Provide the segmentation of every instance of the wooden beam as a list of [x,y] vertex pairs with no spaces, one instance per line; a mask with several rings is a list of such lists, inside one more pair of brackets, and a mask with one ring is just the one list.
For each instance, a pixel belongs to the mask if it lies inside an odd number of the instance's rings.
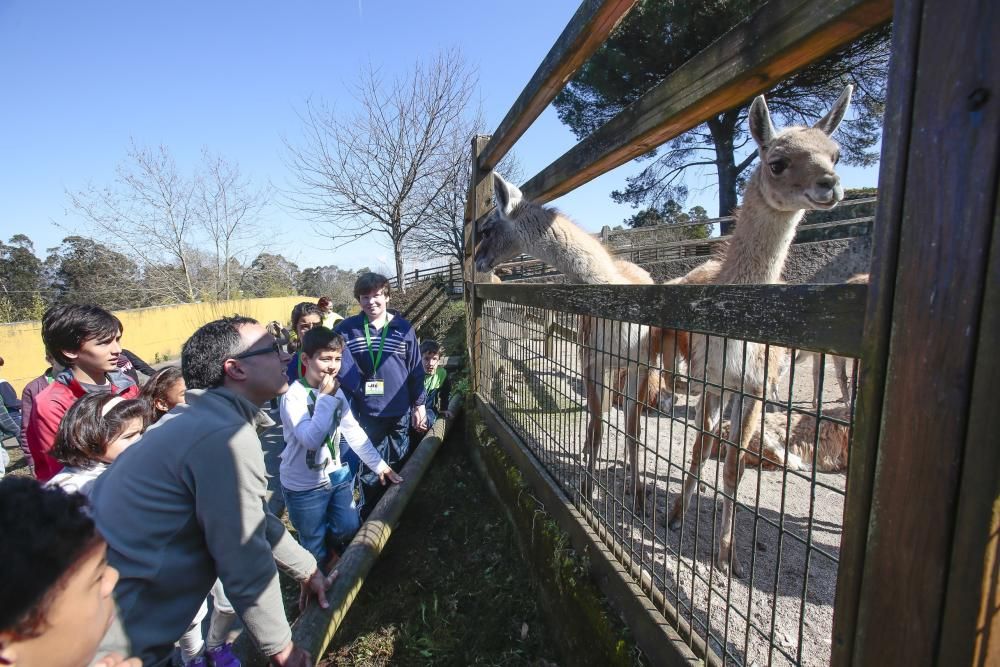
[[[880,412],[874,483],[858,609],[858,623],[850,662],[860,665],[972,665],[983,582],[996,574],[988,569],[989,508],[996,496],[996,446],[996,324],[997,270],[989,265],[991,244],[996,243],[998,181],[1000,176],[1000,6],[993,0],[925,0],[901,4],[896,24],[903,38],[901,56],[908,70],[890,84],[901,87],[893,92],[889,114],[892,131],[907,130],[908,139],[887,135],[888,150],[904,149],[891,166],[906,173],[889,174],[888,182],[905,188],[882,193],[881,199],[901,205],[893,218],[876,217],[890,231],[877,236],[891,247],[878,249],[875,259],[896,269],[892,276],[881,266],[872,290],[889,289],[891,302],[880,298],[875,335],[888,337],[884,388],[863,380],[859,395],[866,439],[876,430],[871,417]],[[996,664],[1000,661],[995,640],[974,664]],[[857,480],[852,461],[849,500]],[[869,363],[878,370],[884,360],[876,356]],[[842,553],[842,562],[851,562],[854,550]],[[891,321],[886,322],[883,309],[891,309]],[[993,466],[988,472],[969,467]]]
[[694,128],[711,116],[742,104],[755,95],[765,91],[795,71],[827,55],[891,19],[892,0],[772,0],[679,68],[633,104],[521,186],[524,195],[540,203],[550,201]]
[[476,227],[478,221],[490,208],[492,197],[492,171],[479,168],[479,157],[490,140],[490,136],[480,135],[472,138],[471,155],[471,174],[466,219],[463,231],[465,241],[464,284],[464,295],[466,306],[466,351],[471,373],[472,384],[475,388],[477,381],[478,361],[476,354],[480,348],[479,339],[481,328],[477,317],[479,312],[473,287],[476,281],[475,250],[477,240]]
[[502,121],[480,157],[479,166],[486,171],[493,169],[584,63],[603,43],[637,0],[584,0],[574,15]]
[[852,664],[857,628],[882,411],[882,398],[885,388],[899,243],[912,119],[910,112],[916,80],[916,61],[920,24],[919,2],[910,8],[896,13],[893,20],[893,36],[878,188],[879,195],[875,216],[879,223],[874,229],[868,302],[866,306],[862,353],[864,364],[859,374],[855,421],[848,475],[850,487],[846,496],[840,561],[835,599],[831,665],[845,667]]
[[476,284],[476,298],[606,318],[619,321],[726,335],[735,339],[766,342],[789,347],[798,347],[857,358],[862,348],[861,334],[868,289],[866,285],[717,285],[707,286],[673,285],[532,285],[507,283],[500,285]]

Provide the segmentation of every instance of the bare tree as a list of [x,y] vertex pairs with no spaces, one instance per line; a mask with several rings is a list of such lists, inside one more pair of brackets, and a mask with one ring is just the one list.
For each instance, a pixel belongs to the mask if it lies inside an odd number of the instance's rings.
[[[414,252],[422,257],[442,256],[461,265],[464,259],[464,216],[471,172],[471,159],[470,138],[479,132],[484,124],[478,113],[474,121],[457,126],[453,134],[445,185],[431,203],[429,219],[413,231],[409,246]],[[512,182],[520,182],[523,177],[523,170],[515,154],[511,151],[502,160],[494,169]]]
[[100,188],[90,184],[82,191],[67,192],[73,210],[94,227],[80,234],[99,238],[105,245],[122,251],[141,267],[145,289],[150,290],[157,302],[191,302],[201,298],[229,298],[232,286],[239,283],[232,275],[233,266],[262,249],[257,220],[267,201],[267,190],[256,188],[242,176],[238,166],[204,150],[202,172],[187,176],[181,173],[166,147],[160,146],[155,150],[138,146],[132,141],[126,159],[117,167],[115,183]]
[[388,237],[393,250],[398,283],[401,289],[404,272],[404,244],[411,232],[433,218],[435,202],[447,188],[454,159],[453,142],[456,129],[463,124],[477,79],[458,51],[446,51],[426,64],[417,62],[407,76],[385,83],[377,70],[370,66],[361,73],[354,92],[359,109],[351,115],[339,116],[328,105],[308,101],[302,117],[305,137],[298,147],[287,140],[288,162],[295,184],[287,195],[289,207],[320,225],[331,239],[350,242],[375,231]]
[[203,172],[197,182],[196,187],[199,209],[199,222],[214,250],[214,291],[217,299],[230,300],[233,286],[239,284],[240,276],[233,276],[233,269],[247,263],[249,253],[259,253],[264,249],[261,244],[261,231],[258,223],[261,212],[268,202],[269,188],[256,187],[243,177],[238,166],[204,150],[203,155]]
[[[181,177],[167,148],[161,145],[157,150],[137,147],[133,139],[130,145],[127,162],[118,165],[115,185],[101,189],[90,184],[85,190],[68,193],[73,208],[88,221],[97,227],[97,236],[113,247],[124,249],[147,270],[155,273],[170,290],[182,296],[182,300],[195,301],[196,293],[190,256],[195,225],[194,190],[191,180]],[[159,270],[165,260],[181,269],[176,272]]]

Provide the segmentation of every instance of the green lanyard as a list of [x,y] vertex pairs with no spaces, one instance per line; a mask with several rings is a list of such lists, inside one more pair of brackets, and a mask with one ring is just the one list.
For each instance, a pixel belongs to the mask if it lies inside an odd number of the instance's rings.
[[369,330],[370,322],[364,322],[364,332],[366,342],[373,367],[372,373],[374,377],[381,359],[385,341],[389,326],[388,318],[382,328],[380,344],[378,351],[377,356],[372,349],[372,345]]
[[[331,435],[328,433],[324,441],[324,443],[334,459],[335,463],[335,468],[340,468],[341,464],[339,450],[339,446],[334,444]],[[311,418],[314,415],[316,396],[315,390],[308,384],[304,378],[300,378],[299,382],[308,390],[308,397],[313,402],[306,405]]]

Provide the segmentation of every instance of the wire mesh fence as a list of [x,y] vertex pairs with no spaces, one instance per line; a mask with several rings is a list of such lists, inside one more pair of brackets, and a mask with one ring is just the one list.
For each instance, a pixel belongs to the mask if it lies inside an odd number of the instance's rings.
[[857,360],[687,331],[662,330],[637,324],[488,299],[482,302],[476,366],[480,395],[518,435],[586,517],[653,602],[710,663],[730,665],[821,665],[829,662],[857,364]]

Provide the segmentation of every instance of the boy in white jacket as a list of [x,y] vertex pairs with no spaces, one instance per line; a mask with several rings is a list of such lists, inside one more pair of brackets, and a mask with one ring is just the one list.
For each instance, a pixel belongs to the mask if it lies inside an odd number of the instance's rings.
[[355,474],[343,459],[347,450],[340,447],[344,441],[356,452],[364,463],[378,474],[381,482],[399,483],[403,480],[386,464],[352,414],[349,403],[336,378],[340,369],[344,344],[343,338],[324,327],[315,327],[304,334],[300,353],[305,375],[297,381],[290,383],[288,392],[282,396],[280,411],[286,445],[282,453],[279,474],[289,518],[297,531],[300,543],[322,563],[328,559],[327,534],[336,543],[343,544],[350,540],[360,527],[361,521],[353,496]]

